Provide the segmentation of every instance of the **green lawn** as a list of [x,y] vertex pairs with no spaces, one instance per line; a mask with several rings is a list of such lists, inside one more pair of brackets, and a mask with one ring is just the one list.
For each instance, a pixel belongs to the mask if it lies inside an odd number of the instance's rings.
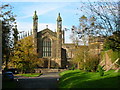
[[27,74],[15,74],[18,76],[31,77],[37,77],[43,74],[41,73],[31,73]]
[[69,70],[67,71],[61,72],[60,75],[61,76],[58,86],[59,84],[59,88],[118,88],[120,84],[120,72],[114,72],[114,70],[111,70],[107,72],[105,72],[104,76],[100,76],[99,73],[100,72],[86,72],[78,70]]

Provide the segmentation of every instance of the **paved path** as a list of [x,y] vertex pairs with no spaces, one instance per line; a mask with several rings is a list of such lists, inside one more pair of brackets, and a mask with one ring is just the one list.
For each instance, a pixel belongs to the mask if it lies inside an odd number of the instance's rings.
[[51,72],[53,73],[48,73],[44,74],[39,77],[30,78],[20,77],[19,76],[18,83],[18,88],[25,88],[38,89],[38,90],[42,88],[46,88],[47,89],[52,88],[56,89],[55,88],[57,89],[57,80],[59,77],[59,73],[57,72]]

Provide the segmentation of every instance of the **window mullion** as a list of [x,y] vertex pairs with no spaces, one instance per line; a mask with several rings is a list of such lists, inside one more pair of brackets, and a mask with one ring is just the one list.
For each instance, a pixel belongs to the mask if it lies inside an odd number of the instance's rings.
[[43,57],[46,56],[44,57],[48,56],[51,56],[51,40],[49,38],[45,38],[43,41],[43,47],[42,45],[43,49]]

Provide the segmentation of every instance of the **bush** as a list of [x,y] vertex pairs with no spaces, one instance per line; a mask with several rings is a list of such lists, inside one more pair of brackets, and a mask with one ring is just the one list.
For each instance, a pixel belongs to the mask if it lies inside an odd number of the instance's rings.
[[97,55],[89,55],[89,57],[86,61],[84,65],[85,66],[85,70],[88,71],[95,72],[97,69],[99,62],[99,56]]
[[68,69],[70,70],[74,70],[75,68],[74,64],[71,68]]
[[75,52],[75,54],[73,58],[72,63],[76,64],[78,66],[76,67],[82,70],[88,71],[95,72],[97,68],[99,63],[100,57],[98,54],[99,53],[94,53],[90,51],[88,47],[84,46],[86,47],[78,48]]
[[104,71],[103,66],[102,68],[99,64],[98,68],[100,76],[104,76]]

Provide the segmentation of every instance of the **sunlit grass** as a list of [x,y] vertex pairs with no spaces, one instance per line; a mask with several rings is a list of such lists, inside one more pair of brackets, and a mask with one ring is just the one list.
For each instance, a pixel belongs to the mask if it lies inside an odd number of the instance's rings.
[[30,73],[28,74],[17,74],[17,76],[21,76],[28,77],[37,77],[43,74],[41,73]]
[[100,76],[99,73],[100,72],[86,72],[78,70],[69,70],[67,71],[61,72],[60,75],[61,77],[59,83],[59,88],[118,88],[120,81],[119,82],[120,78],[120,72],[114,72],[114,70],[111,70],[107,72],[103,72],[105,73],[104,76]]

